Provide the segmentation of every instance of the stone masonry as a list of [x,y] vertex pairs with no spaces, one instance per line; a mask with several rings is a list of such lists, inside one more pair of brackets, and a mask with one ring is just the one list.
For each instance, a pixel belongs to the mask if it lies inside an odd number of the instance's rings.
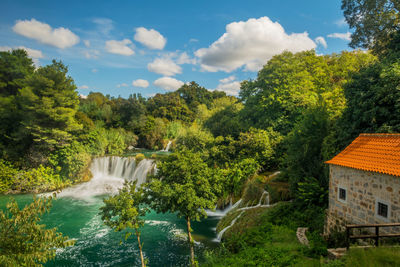
[[[368,171],[366,171],[330,164],[330,171],[329,194],[329,207],[327,214],[325,229],[325,234],[329,235],[333,229],[344,230],[344,225],[348,223],[351,224],[366,224],[389,223],[396,223],[400,222],[400,177]],[[388,207],[388,218],[383,218],[377,215],[377,201],[387,203]],[[340,187],[346,189],[346,201],[340,200],[338,191]],[[383,232],[400,232],[400,228],[381,228]]]

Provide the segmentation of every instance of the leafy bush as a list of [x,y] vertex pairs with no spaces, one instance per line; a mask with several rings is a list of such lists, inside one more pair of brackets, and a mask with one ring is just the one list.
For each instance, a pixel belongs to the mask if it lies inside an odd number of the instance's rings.
[[306,207],[318,206],[322,207],[327,206],[328,190],[320,185],[319,181],[314,178],[305,178],[306,181],[298,183],[298,187],[296,196],[296,200],[298,204]]
[[86,151],[85,147],[80,143],[75,141],[69,146],[59,150],[54,154],[50,157],[49,161],[55,170],[58,170],[58,172],[64,180],[77,181],[81,180],[89,166],[91,159],[90,155]]
[[13,167],[10,163],[3,161],[5,160],[0,160],[0,193],[4,193],[11,189],[11,185],[15,182],[16,178],[17,180],[18,170]]
[[54,173],[53,169],[49,167],[45,167],[41,165],[37,168],[34,168],[26,171],[24,170],[19,170],[9,163],[0,160],[0,193],[4,193],[37,192],[43,192],[55,190],[62,188],[68,185],[70,183],[62,181],[62,180],[58,174]]

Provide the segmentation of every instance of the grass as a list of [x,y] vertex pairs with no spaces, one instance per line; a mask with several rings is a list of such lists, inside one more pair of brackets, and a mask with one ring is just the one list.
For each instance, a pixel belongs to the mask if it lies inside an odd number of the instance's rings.
[[349,252],[340,260],[331,262],[326,266],[338,266],[361,267],[377,267],[375,266],[384,267],[393,267],[400,266],[400,247],[380,247],[376,248],[351,248]]

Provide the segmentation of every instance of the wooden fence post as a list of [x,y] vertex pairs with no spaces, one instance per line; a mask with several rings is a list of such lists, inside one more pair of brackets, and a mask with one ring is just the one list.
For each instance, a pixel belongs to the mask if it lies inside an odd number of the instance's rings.
[[378,247],[379,245],[379,226],[376,226],[375,229],[375,236],[376,234],[375,241],[375,246]]

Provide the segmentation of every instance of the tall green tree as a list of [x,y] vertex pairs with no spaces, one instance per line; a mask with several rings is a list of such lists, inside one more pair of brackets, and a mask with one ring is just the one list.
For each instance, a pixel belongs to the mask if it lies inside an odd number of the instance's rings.
[[64,248],[74,244],[74,241],[68,240],[68,236],[63,236],[56,228],[50,229],[46,229],[44,224],[40,224],[41,216],[50,210],[52,202],[52,197],[47,198],[35,198],[33,202],[26,206],[21,210],[14,198],[8,203],[5,211],[0,210],[0,265],[13,267],[16,266],[40,266],[55,257],[57,248]]
[[257,79],[243,82],[241,86],[240,95],[245,105],[241,112],[241,120],[248,127],[254,127],[264,129],[271,127],[275,131],[285,135],[289,133],[296,122],[302,115],[304,111],[318,104],[321,97],[325,103],[330,116],[339,116],[345,107],[345,99],[342,86],[349,78],[352,72],[358,70],[371,62],[371,55],[358,51],[350,53],[346,52],[339,55],[323,56],[317,56],[313,50],[294,54],[289,52],[285,52],[272,58],[258,74]]
[[397,0],[342,0],[342,8],[346,20],[349,25],[355,31],[352,33],[350,45],[352,48],[359,47],[369,49],[373,49],[374,53],[380,54],[384,53],[390,46],[394,45],[397,47],[397,51],[400,51],[399,39],[400,25],[400,2]]
[[195,266],[194,243],[191,233],[192,232],[191,221],[195,220],[197,221],[206,216],[205,209],[214,209],[217,201],[217,197],[221,192],[222,186],[220,172],[217,168],[213,169],[208,167],[202,158],[200,153],[194,153],[187,150],[182,150],[174,153],[158,165],[158,173],[146,187],[148,193],[151,198],[151,206],[158,212],[172,212],[185,219],[187,224],[187,231],[190,248],[190,262],[191,266]]
[[[106,225],[112,228],[117,232],[119,232],[128,229],[134,229],[134,233],[137,238],[141,261],[141,266],[145,267],[146,263],[143,256],[142,249],[142,244],[140,238],[141,233],[140,229],[144,224],[144,220],[143,218],[149,210],[144,205],[143,193],[141,190],[137,190],[136,185],[136,181],[132,182],[126,182],[124,185],[115,196],[111,196],[103,200],[105,205],[99,209],[102,211],[100,212],[102,219]],[[125,235],[125,241],[132,234],[129,230]]]
[[328,181],[326,173],[324,171],[324,160],[322,150],[323,142],[329,131],[328,113],[324,105],[309,109],[305,112],[300,120],[296,124],[287,137],[286,143],[286,154],[283,161],[285,172],[289,179],[290,188],[293,194],[297,194],[299,183],[304,182],[306,178],[316,178],[321,188],[328,189]]
[[366,133],[385,132],[389,133],[394,132],[400,132],[400,92],[399,88],[400,80],[400,60],[396,57],[388,57],[362,70],[353,77],[352,81],[347,84],[345,88],[345,93],[347,102],[347,106],[339,123],[338,130],[339,147],[343,148],[348,145],[351,141],[361,133]]
[[27,78],[27,86],[20,90],[20,98],[21,110],[26,114],[23,124],[26,131],[32,139],[33,143],[37,148],[50,151],[68,145],[72,139],[72,132],[81,129],[82,125],[78,124],[75,118],[75,114],[78,108],[79,99],[73,79],[67,75],[68,68],[60,62],[53,60],[53,64],[42,67],[39,67],[33,74]]
[[25,50],[18,49],[6,52],[0,52],[0,134],[0,156],[7,157],[16,158],[22,144],[15,142],[15,138],[17,137],[21,121],[25,114],[21,113],[17,95],[20,89],[26,86],[26,78],[33,73],[35,68],[32,61],[28,56]]

